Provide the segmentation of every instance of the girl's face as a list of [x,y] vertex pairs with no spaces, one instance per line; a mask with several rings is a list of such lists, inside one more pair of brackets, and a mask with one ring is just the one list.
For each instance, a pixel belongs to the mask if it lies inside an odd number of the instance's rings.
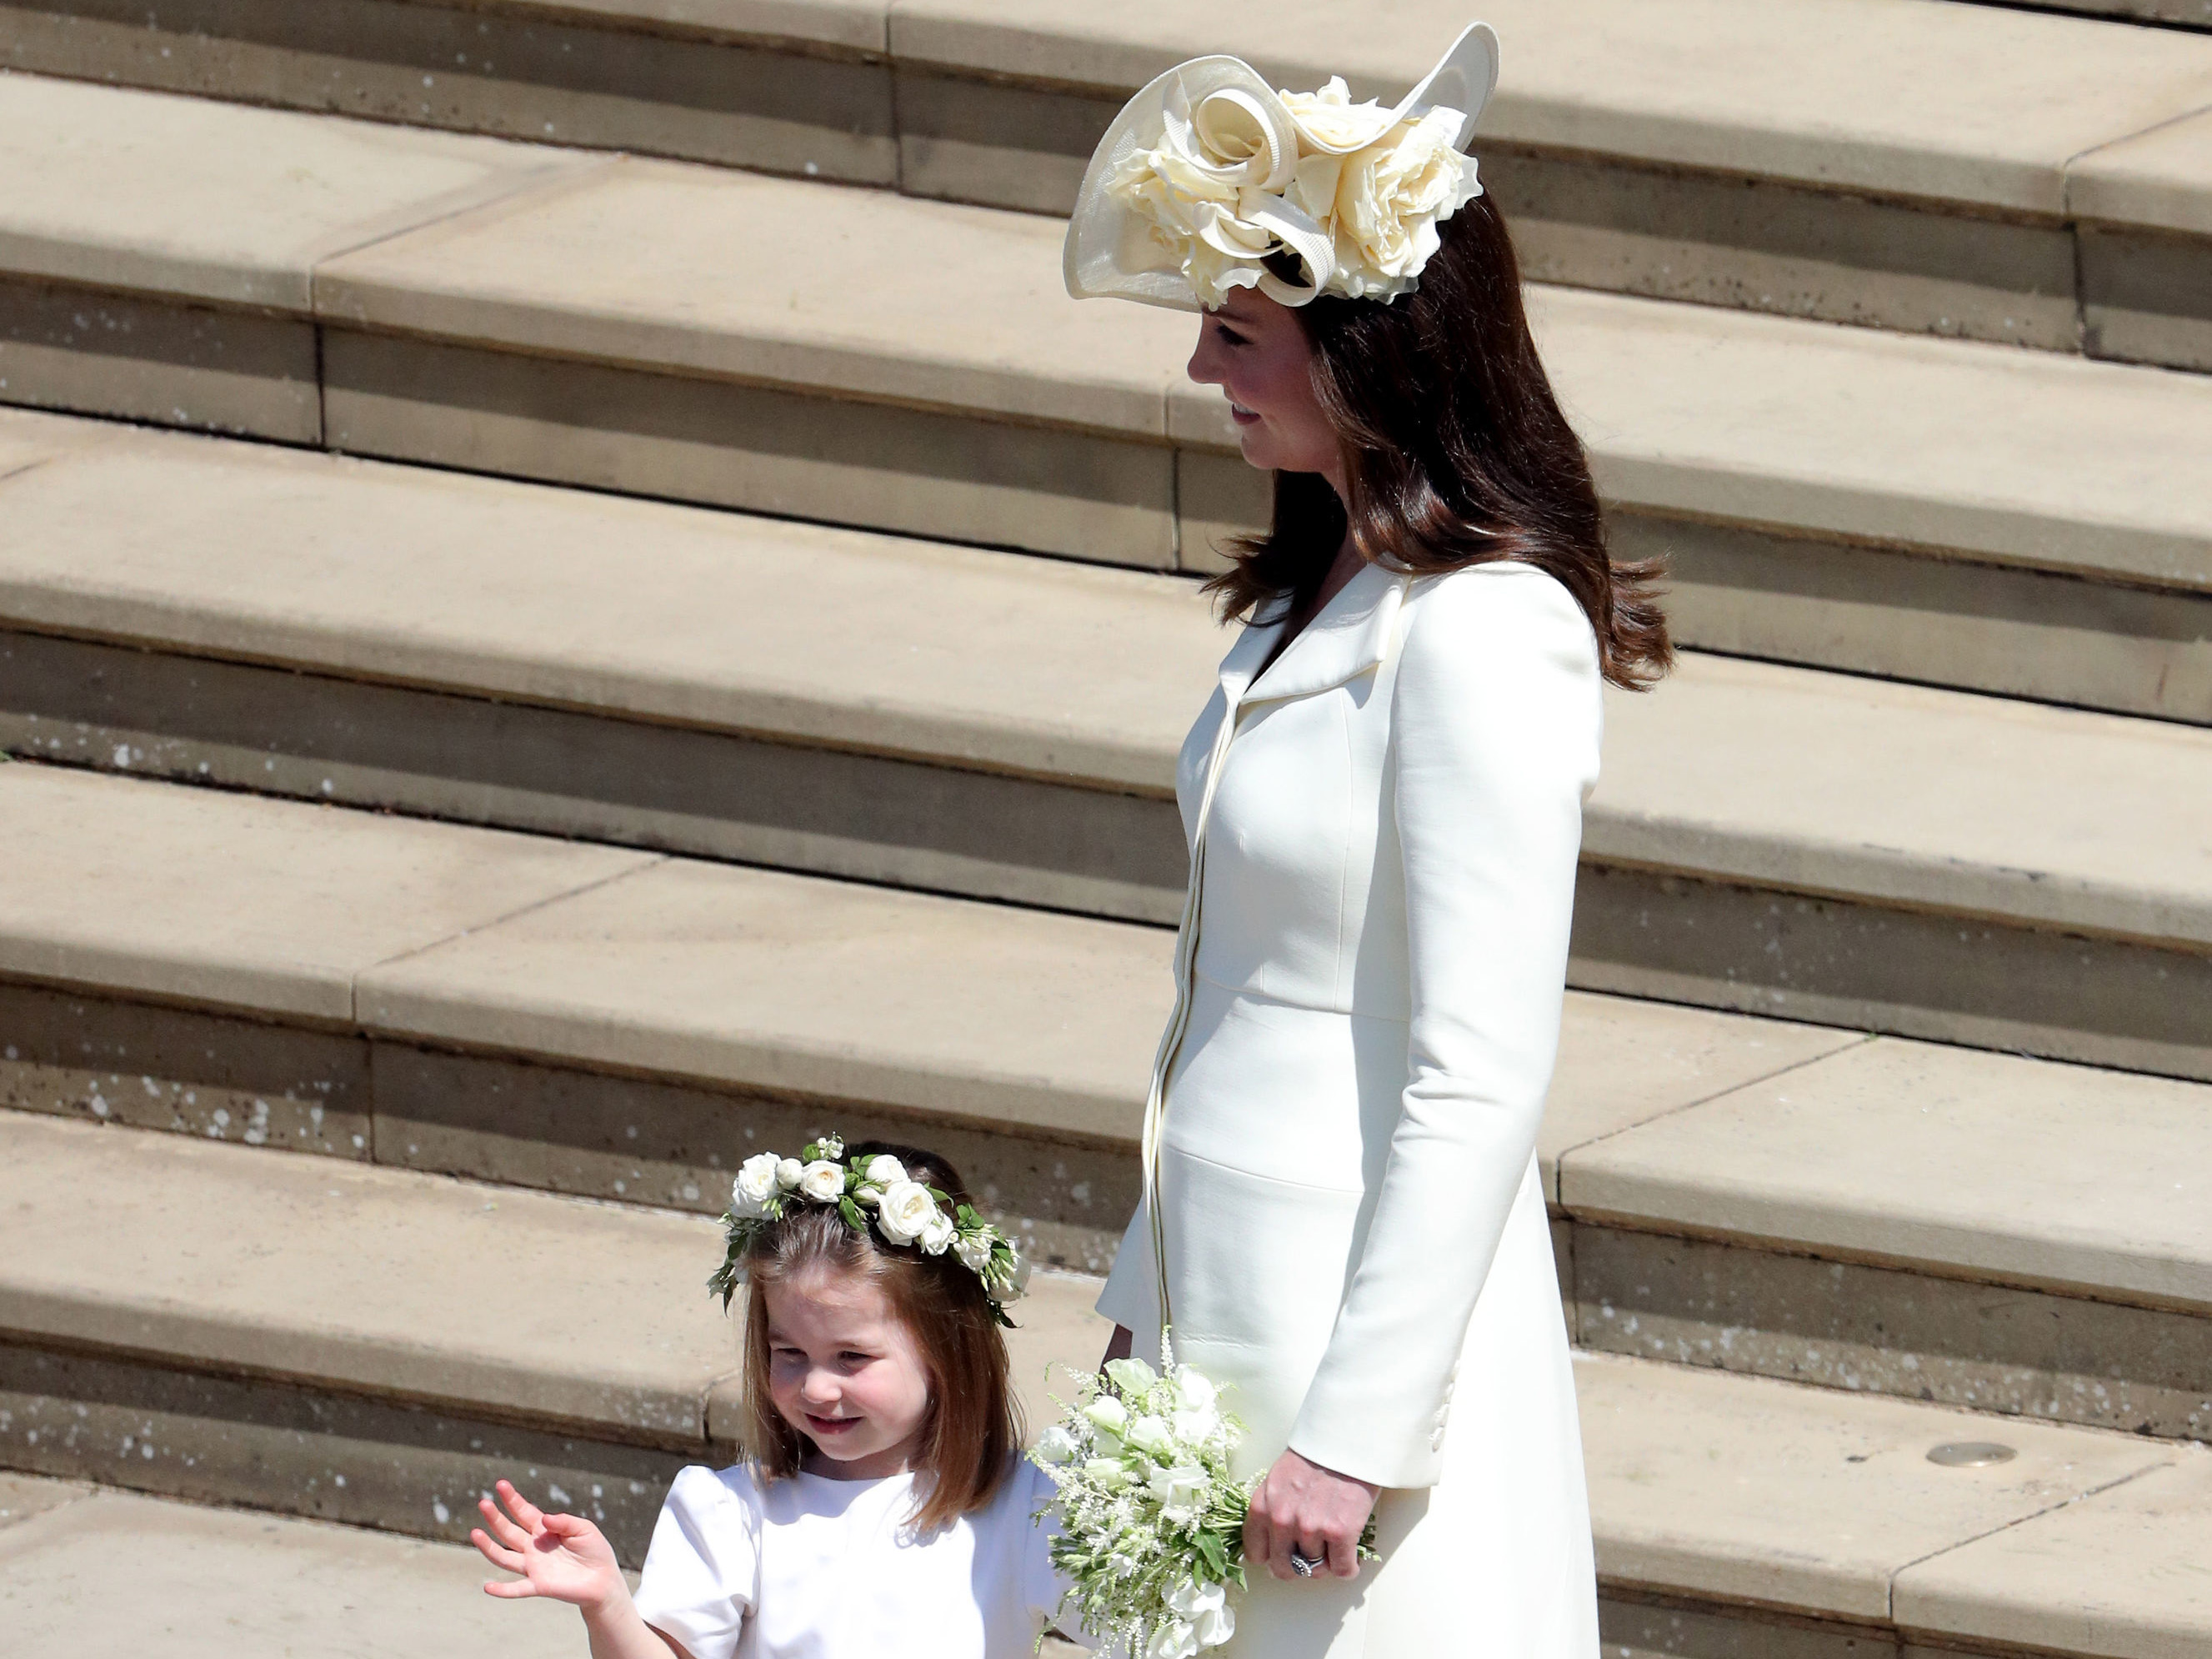
[[769,1322],[769,1394],[777,1410],[816,1449],[802,1463],[809,1472],[851,1480],[877,1479],[907,1470],[917,1449],[931,1403],[930,1380],[918,1346],[879,1289],[862,1277],[823,1271],[763,1288]]
[[1221,309],[1203,315],[1199,342],[1186,370],[1194,382],[1222,386],[1239,429],[1243,458],[1255,468],[1321,473],[1343,491],[1341,457],[1337,438],[1314,392],[1310,377],[1312,346],[1293,311],[1252,289],[1232,289]]

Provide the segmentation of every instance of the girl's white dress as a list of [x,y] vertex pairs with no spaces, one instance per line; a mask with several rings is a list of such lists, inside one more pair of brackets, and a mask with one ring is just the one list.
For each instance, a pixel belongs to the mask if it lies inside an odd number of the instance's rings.
[[716,1471],[693,1465],[679,1472],[659,1517],[635,1600],[647,1623],[679,1642],[695,1659],[865,1659],[912,1651],[939,1659],[1032,1659],[1038,1633],[1051,1620],[1065,1587],[1048,1560],[1050,1532],[1031,1518],[1054,1490],[1038,1470],[1018,1459],[990,1504],[931,1535],[916,1535],[907,1522],[915,1498],[912,1475],[850,1482],[806,1474],[763,1484],[744,1465]]
[[[1595,781],[1602,706],[1595,639],[1575,599],[1547,574],[1504,562],[1419,580],[1364,568],[1261,674],[1279,626],[1248,627],[1221,665],[1220,685],[1185,743],[1177,784],[1194,866],[1177,957],[1178,1000],[1156,1072],[1157,1193],[1176,1354],[1231,1389],[1224,1403],[1249,1425],[1240,1473],[1263,1471],[1285,1449],[1386,1488],[1377,1510],[1382,1559],[1353,1581],[1254,1579],[1222,1659],[1401,1659],[1459,1653],[1517,1659],[1592,1659],[1598,1650],[1594,1564],[1572,1376],[1534,1144],[1558,1041],[1583,800]],[[1158,1349],[1159,1285],[1149,1205],[1132,1222],[1098,1309],[1136,1334],[1139,1355]]]

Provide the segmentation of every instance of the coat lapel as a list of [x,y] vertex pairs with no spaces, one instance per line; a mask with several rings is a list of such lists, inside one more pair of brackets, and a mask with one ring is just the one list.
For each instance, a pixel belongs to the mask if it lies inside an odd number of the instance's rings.
[[[1242,703],[1281,701],[1311,696],[1345,684],[1382,662],[1389,653],[1407,583],[1405,575],[1370,563],[1362,568],[1255,681],[1250,673],[1280,635],[1280,623],[1249,628],[1222,664],[1222,684],[1233,708]],[[1231,688],[1231,665],[1238,666],[1237,684]]]

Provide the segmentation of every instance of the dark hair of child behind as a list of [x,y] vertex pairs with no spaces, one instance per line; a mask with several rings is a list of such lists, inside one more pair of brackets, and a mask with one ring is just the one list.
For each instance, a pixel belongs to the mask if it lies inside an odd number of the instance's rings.
[[[931,1401],[915,1465],[919,1503],[911,1522],[921,1532],[933,1531],[986,1504],[998,1490],[1024,1437],[1019,1407],[1010,1388],[1007,1352],[982,1282],[951,1252],[933,1256],[913,1246],[893,1246],[871,1230],[856,1233],[830,1208],[807,1206],[763,1230],[746,1257],[744,1376],[747,1452],[765,1480],[785,1479],[797,1473],[806,1448],[803,1436],[779,1413],[769,1395],[769,1353],[765,1290],[823,1270],[862,1277],[877,1286],[916,1342],[929,1375]],[[847,1159],[885,1155],[897,1158],[911,1178],[946,1193],[955,1203],[973,1202],[955,1169],[933,1153],[888,1142],[868,1142],[847,1148]]]

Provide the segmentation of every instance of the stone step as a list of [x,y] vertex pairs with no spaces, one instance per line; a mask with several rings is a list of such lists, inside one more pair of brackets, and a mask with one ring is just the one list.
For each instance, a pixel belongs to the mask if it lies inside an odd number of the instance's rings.
[[[2212,41],[2107,21],[1918,0],[1707,0],[1686,8],[1616,0],[1496,0],[1484,12],[1504,37],[1503,76],[1477,145],[1489,185],[1515,219],[1531,272],[1547,281],[2191,367],[2212,367],[2212,151],[2172,126],[2212,110]],[[1459,0],[1410,0],[1382,30],[1346,31],[1338,13],[1235,0],[1198,18],[1164,0],[1102,9],[1074,0],[749,0],[742,5],[691,0],[328,0],[311,9],[259,0],[9,0],[0,9],[0,67],[579,147],[622,149],[895,188],[913,194],[1064,215],[1097,136],[1129,92],[1188,55],[1240,50],[1279,85],[1309,88],[1341,72],[1360,96],[1402,91],[1469,21]],[[2081,0],[2071,10],[2119,9],[2202,24],[2206,0]],[[1778,77],[1778,62],[1818,67]]]
[[[1220,537],[1265,514],[1265,479],[1239,461],[1224,401],[1183,379],[1192,319],[1142,307],[1071,302],[1060,288],[1058,225],[1027,216],[672,163],[639,161],[15,76],[0,77],[0,167],[34,182],[0,204],[0,399],[1154,569],[1213,570]],[[2194,480],[2212,443],[2212,379],[1560,289],[1533,289],[1534,313],[1563,397],[1587,438],[1622,553],[1668,556],[1682,639],[1713,649],[2201,723],[2212,720],[2212,513]],[[818,250],[767,270],[749,252],[763,245]]]
[[[713,1222],[6,1113],[0,1115],[0,1460],[44,1480],[9,1480],[0,1506],[21,1515],[0,1531],[10,1595],[49,1620],[119,1532],[173,1540],[165,1564],[210,1563],[274,1538],[315,1537],[331,1571],[424,1574],[450,1562],[453,1601],[483,1577],[465,1559],[297,1522],[212,1515],[112,1492],[82,1497],[50,1480],[82,1481],[452,1540],[465,1533],[476,1494],[502,1473],[544,1500],[594,1515],[634,1565],[667,1478],[682,1461],[726,1458],[732,1331],[703,1294],[698,1267],[715,1256]],[[2212,1603],[2190,1564],[2212,1504],[2212,1455],[2201,1448],[1594,1356],[1577,1364],[1608,1650],[1706,1656],[1893,1652],[1905,1641],[1965,1650],[2126,1656],[2179,1655],[2212,1632]],[[1018,1337],[1018,1370],[1093,1360],[1102,1334],[1080,1279],[1048,1277]],[[1995,1441],[2013,1454],[2003,1462],[1958,1468],[1929,1461],[1936,1447]],[[269,1577],[268,1540],[258,1574],[201,1573],[204,1583]],[[562,1264],[533,1285],[517,1261]]]
[[548,1601],[497,1602],[478,1588],[490,1574],[474,1549],[284,1516],[205,1507],[106,1486],[0,1474],[0,1614],[7,1619],[10,1659],[55,1659],[157,1653],[164,1659],[459,1659],[510,1649],[554,1654],[581,1648],[581,1629],[574,1610]]
[[[0,418],[19,468],[0,483],[0,744],[23,756],[1163,923],[1178,915],[1186,863],[1170,793],[1175,752],[1224,642],[1188,581],[49,417]],[[2202,1013],[2212,971],[2212,863],[2190,802],[2212,795],[2212,731],[1693,654],[1656,695],[1613,696],[1605,775],[1589,808],[1572,980],[1585,987],[2197,1077],[2212,1077]]]
[[[312,1188],[323,1170],[441,1176],[711,1215],[744,1156],[829,1127],[936,1145],[1042,1262],[1103,1272],[1135,1200],[1144,1080],[1169,994],[1164,930],[17,763],[0,768],[0,834],[16,858],[0,896],[0,1108],[319,1156],[276,1159]],[[1586,1347],[2183,1438],[2212,1439],[2212,1223],[2195,1174],[2211,1091],[2200,1085],[1575,991],[1539,1149],[1571,1328]]]

